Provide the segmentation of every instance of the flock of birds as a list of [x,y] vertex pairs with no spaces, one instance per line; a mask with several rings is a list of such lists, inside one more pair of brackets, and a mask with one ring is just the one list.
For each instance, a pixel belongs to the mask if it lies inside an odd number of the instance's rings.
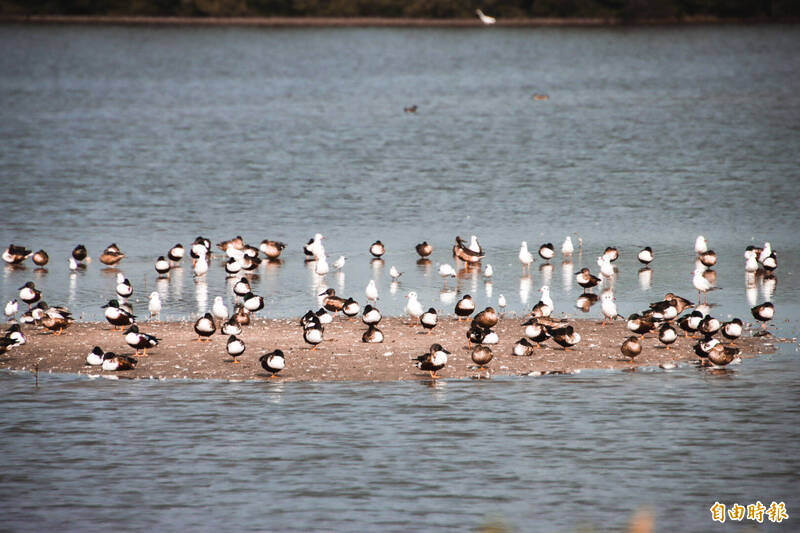
[[[642,353],[644,334],[654,333],[667,350],[678,338],[680,329],[687,337],[701,335],[694,348],[701,365],[722,367],[736,360],[739,350],[734,341],[744,333],[744,322],[738,317],[724,323],[711,315],[707,293],[715,289],[716,275],[712,268],[718,260],[703,236],[698,236],[695,243],[696,261],[692,279],[698,294],[698,304],[670,292],[646,310],[629,315],[625,322],[632,335],[622,341],[620,352],[630,362]],[[221,296],[216,297],[212,309],[193,323],[198,342],[210,341],[217,332],[227,336],[226,351],[234,364],[246,350],[241,328],[250,324],[252,314],[264,309],[264,297],[254,294],[247,277],[241,274],[254,270],[261,262],[260,252],[269,260],[278,260],[286,244],[266,239],[257,247],[246,244],[241,236],[216,244],[224,254],[224,267],[228,278],[240,278],[231,284],[235,305],[231,313]],[[116,354],[97,346],[87,355],[86,364],[113,371],[134,369],[140,358],[160,343],[156,336],[140,331],[128,300],[134,292],[131,282],[121,273],[117,273],[116,296],[103,305],[105,320],[122,332],[125,342],[136,351],[133,355]],[[378,291],[374,279],[365,288],[366,305],[362,308],[356,298],[339,296],[332,287],[319,294],[321,308],[309,310],[299,321],[304,341],[314,350],[324,341],[325,326],[340,312],[350,319],[360,314],[366,329],[361,337],[364,343],[382,343],[385,337],[379,326],[383,316],[377,307]],[[20,326],[34,324],[59,335],[75,321],[66,306],[48,306],[34,282],[29,281],[19,288],[18,298],[5,305],[5,316],[11,325],[0,340],[0,353],[28,342]],[[567,350],[581,342],[581,336],[567,319],[554,317],[555,306],[548,285],[541,286],[540,299],[525,316],[521,325],[523,336],[512,346],[514,356],[529,356],[548,339]],[[498,297],[499,312],[490,306],[478,311],[469,293],[455,303],[454,312],[458,321],[469,321],[466,336],[472,361],[482,370],[493,358],[492,347],[500,341],[494,329],[506,304],[504,296]],[[597,258],[598,274],[585,267],[575,273],[575,280],[583,289],[576,306],[591,305],[600,298],[604,326],[619,317],[613,291],[614,263],[620,255],[617,248],[609,247]],[[778,266],[776,254],[767,241],[762,248],[750,246],[745,250],[745,272],[770,277]],[[331,268],[340,270],[347,260],[344,255],[329,263],[321,234],[317,233],[302,249],[318,276],[325,276]],[[425,309],[413,289],[406,296],[405,314],[430,334],[439,323],[436,308]],[[457,236],[452,250],[455,260],[478,269],[486,254],[474,234],[468,241]],[[413,358],[415,365],[435,378],[446,365],[449,351],[435,342],[426,353]],[[204,277],[212,260],[211,240],[198,236],[189,248],[194,276]],[[30,257],[37,266],[47,265],[48,253],[10,244],[1,255],[7,263],[17,266]],[[178,243],[163,256],[158,256],[153,265],[159,276],[168,276],[170,270],[184,259],[187,250]],[[286,356],[278,349],[260,356],[261,366],[273,377],[286,367]],[[761,334],[766,334],[766,323],[774,317],[774,305],[769,301],[752,307],[752,316],[763,324]],[[83,268],[91,261],[84,245],[77,245],[68,259],[71,270]],[[126,256],[114,243],[101,252],[99,260],[107,266],[115,266]],[[518,254],[524,276],[535,259],[524,240]],[[552,242],[540,245],[537,255],[547,263],[557,254]],[[149,296],[150,319],[160,314],[162,306],[158,291]],[[452,265],[444,263],[437,268],[446,288],[447,280],[458,275]],[[654,260],[653,250],[647,246],[636,255],[645,268]],[[569,235],[560,248],[567,265],[575,249]],[[372,257],[380,259],[387,249],[379,239],[368,248]],[[433,253],[433,247],[425,241],[415,247],[423,261]],[[482,270],[487,279],[493,275],[493,267],[487,263]],[[395,281],[403,274],[392,265],[390,275]],[[19,301],[28,306],[18,319]],[[599,286],[600,296],[593,292]]]

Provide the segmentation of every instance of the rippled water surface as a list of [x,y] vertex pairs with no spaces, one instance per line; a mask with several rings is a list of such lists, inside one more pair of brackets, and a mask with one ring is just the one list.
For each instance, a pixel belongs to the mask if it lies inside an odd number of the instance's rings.
[[[239,234],[255,245],[266,237],[288,242],[282,263],[260,265],[250,283],[267,300],[266,317],[293,317],[318,304],[316,295],[327,287],[362,300],[368,279],[377,280],[383,314],[401,314],[409,290],[447,314],[456,298],[470,292],[479,306],[494,305],[503,293],[511,313],[525,313],[538,299],[540,285],[550,284],[558,313],[599,318],[597,305],[585,315],[575,307],[574,272],[613,244],[622,251],[614,286],[620,314],[638,311],[670,290],[692,298],[693,238],[704,233],[719,256],[715,315],[749,317],[749,306],[772,299],[778,311],[772,330],[795,338],[800,317],[797,240],[800,131],[800,29],[782,26],[607,29],[307,29],[69,27],[0,25],[0,177],[3,194],[0,240],[49,251],[48,270],[4,268],[0,275],[0,300],[5,303],[27,280],[34,280],[50,304],[65,304],[85,320],[102,319],[100,306],[114,296],[116,269],[105,269],[95,258],[112,241],[129,254],[118,267],[134,284],[133,308],[143,317],[150,290],[161,292],[166,320],[195,315],[231,291],[218,258],[205,279],[195,280],[189,263],[158,281],[152,262],[174,244],[203,234],[216,243]],[[0,502],[9,530],[46,530],[464,530],[498,519],[519,530],[624,529],[635,509],[652,507],[659,531],[709,531],[711,504],[785,501],[791,517],[800,508],[798,478],[797,341],[717,375],[686,367],[673,372],[591,373],[568,377],[484,382],[298,384],[93,381],[43,374],[38,390],[27,373],[0,373]],[[435,269],[450,256],[454,236],[477,234],[496,273],[492,280],[465,270],[445,288]],[[571,262],[534,263],[531,276],[520,276],[519,242],[560,244],[567,234],[584,245]],[[775,286],[744,276],[742,250],[769,240],[779,253]],[[300,246],[316,232],[324,233],[329,257],[348,256],[343,271],[320,278],[303,261]],[[77,243],[86,244],[95,260],[84,270],[70,275],[65,259]],[[641,272],[635,253],[646,244],[657,253],[650,271]],[[418,264],[414,245],[426,239],[435,246],[430,265]],[[368,245],[379,238],[388,246],[383,263],[369,261]],[[399,284],[389,283],[392,264],[404,272]]]

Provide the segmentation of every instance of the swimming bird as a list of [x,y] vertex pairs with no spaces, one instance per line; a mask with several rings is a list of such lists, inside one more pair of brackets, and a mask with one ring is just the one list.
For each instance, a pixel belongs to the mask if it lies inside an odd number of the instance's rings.
[[12,299],[6,303],[4,310],[6,321],[10,321],[14,319],[19,308],[17,299]]
[[237,336],[241,334],[242,330],[241,325],[237,321],[235,316],[231,316],[229,319],[220,325],[220,333],[227,336],[233,335]]
[[273,261],[278,259],[286,246],[283,242],[266,239],[263,239],[259,246],[260,251],[263,252],[268,259]]
[[342,255],[340,255],[332,264],[333,268],[338,271],[342,269],[346,262],[346,256]]
[[377,302],[378,298],[378,291],[374,280],[370,280],[365,290],[365,294],[368,301]]
[[562,255],[566,258],[572,256],[574,251],[574,247],[570,236],[568,235],[563,242],[561,247]]
[[122,273],[118,273],[117,278],[116,292],[118,296],[124,300],[131,296],[133,288],[129,280]]
[[334,315],[340,311],[344,308],[345,299],[335,295],[335,291],[332,287],[323,292],[318,295],[320,296],[324,296],[322,303],[325,309],[334,313]]
[[270,378],[275,378],[278,372],[279,372],[285,368],[285,356],[281,349],[277,349],[269,353],[263,355],[258,359],[263,369],[270,373]]
[[542,244],[539,248],[538,252],[540,257],[542,257],[545,261],[549,261],[554,256],[555,252],[554,247],[552,243],[548,242],[549,243]]
[[384,336],[381,330],[376,327],[376,326],[371,324],[362,336],[362,342],[367,343],[382,343],[384,339]]
[[108,371],[117,371],[134,370],[139,360],[134,357],[125,355],[118,355],[113,352],[106,352],[103,356],[102,369]]
[[601,296],[601,307],[603,315],[604,316],[602,325],[605,326],[607,321],[612,322],[616,317],[623,318],[622,316],[618,314],[613,291],[609,290],[604,290]]
[[721,329],[722,335],[732,343],[743,334],[743,323],[741,319],[737,318],[733,318],[733,319],[727,322],[723,323]]
[[382,319],[382,315],[378,309],[367,303],[362,312],[362,322],[367,325],[377,325]]
[[84,260],[88,260],[88,252],[85,246],[81,244],[79,244],[72,250],[71,255],[75,260],[79,262],[83,262]]
[[587,289],[591,290],[600,283],[601,279],[591,274],[589,268],[584,267],[579,271],[575,273],[576,278],[576,282],[583,288],[585,293]]
[[518,257],[520,261],[523,265],[523,274],[525,274],[526,270],[530,271],[530,266],[534,259],[533,255],[529,252],[528,247],[526,241],[522,241]]
[[647,246],[640,251],[637,256],[638,260],[642,263],[646,265],[653,261],[654,257],[653,251],[651,247]]
[[496,23],[496,18],[494,17],[488,16],[484,14],[481,10],[482,9],[476,9],[476,13],[480,21],[485,25],[491,25]]
[[636,313],[632,313],[627,319],[626,326],[632,332],[642,336],[654,329],[654,324],[652,320],[647,317],[643,317]]
[[658,337],[660,342],[665,345],[665,349],[669,350],[669,345],[676,342],[678,336],[676,331],[674,327],[667,323],[664,323],[659,330]]
[[202,317],[198,318],[194,325],[194,330],[198,335],[197,341],[212,341],[211,337],[216,331],[216,325],[213,316],[209,313],[205,313]]
[[30,310],[31,305],[41,299],[41,292],[35,286],[34,281],[27,281],[23,286],[19,288],[19,299],[28,305]]
[[243,306],[248,312],[253,313],[257,312],[264,308],[264,298],[251,292],[243,297]]
[[8,263],[14,265],[20,264],[32,254],[32,251],[22,246],[17,246],[12,243],[6,248],[2,254],[2,258]]
[[49,261],[49,256],[45,250],[41,249],[33,253],[32,258],[33,263],[38,266],[41,267],[45,266]]
[[119,327],[124,329],[127,326],[134,324],[136,317],[129,311],[121,307],[119,301],[115,299],[100,307],[105,309],[104,314],[107,321],[113,326],[115,330]]
[[243,340],[240,339],[234,335],[229,335],[226,345],[226,350],[229,355],[233,358],[233,363],[241,363],[236,358],[245,352],[246,346]]
[[620,348],[622,355],[630,359],[631,362],[641,353],[642,349],[642,345],[640,339],[636,336],[630,336],[623,342]]
[[12,324],[8,330],[5,333],[3,338],[8,340],[13,343],[8,347],[20,346],[26,344],[27,340],[26,336],[22,332],[19,324]]
[[765,329],[768,321],[773,319],[775,313],[774,304],[771,302],[766,302],[759,305],[755,306],[751,308],[751,313],[755,319],[761,322],[761,326]]
[[706,252],[708,249],[708,243],[706,239],[703,235],[698,235],[695,241],[694,249],[696,254],[700,254]]
[[159,293],[154,291],[149,294],[148,309],[150,316],[151,321],[153,317],[160,315],[162,308],[162,304]]
[[351,297],[346,300],[343,305],[342,310],[344,315],[351,319],[357,315],[360,311],[360,305],[356,300]]
[[437,372],[446,366],[449,353],[441,344],[436,343],[431,345],[429,351],[419,356],[411,359],[416,361],[415,366],[424,371],[429,371],[431,378],[437,379],[438,377]]
[[404,273],[399,271],[398,270],[394,265],[390,267],[389,274],[393,281],[397,281],[402,274]]
[[552,326],[546,326],[547,330],[553,341],[560,345],[567,352],[569,348],[578,344],[581,340],[581,336],[570,324],[565,324],[554,327]]
[[411,291],[405,296],[408,300],[404,310],[406,314],[410,317],[412,327],[416,321],[420,318],[424,311],[422,304],[419,302],[417,294],[415,291]]
[[482,327],[487,329],[491,328],[495,326],[499,320],[499,316],[493,307],[489,306],[477,314],[473,319],[473,321]]
[[103,363],[105,353],[100,346],[95,346],[89,354],[87,355],[85,364],[88,366],[101,366]]
[[214,318],[220,321],[226,321],[229,316],[229,312],[227,307],[224,302],[223,297],[219,296],[216,296],[213,303],[211,313]]
[[168,252],[167,256],[170,261],[176,263],[180,262],[183,258],[185,254],[185,250],[183,245],[177,242]]
[[304,341],[312,346],[311,350],[315,351],[318,344],[320,344],[323,340],[324,329],[322,325],[316,317],[303,329],[303,335]]
[[459,322],[463,318],[469,317],[475,310],[475,304],[473,300],[469,294],[465,294],[456,304],[455,309],[455,313],[458,317],[457,319]]
[[433,247],[427,241],[423,241],[423,242],[416,245],[415,248],[418,254],[423,258],[427,257],[431,255],[433,251]]
[[424,329],[428,330],[429,335],[438,323],[438,315],[436,310],[431,307],[424,313],[420,316],[420,321]]
[[516,356],[532,356],[534,349],[533,345],[528,339],[524,337],[517,341],[516,341],[512,349],[512,354]]
[[470,355],[473,362],[477,365],[479,370],[483,369],[493,358],[493,354],[491,349],[487,346],[482,345],[478,345],[472,350]]
[[446,287],[446,282],[448,277],[456,277],[456,271],[450,264],[444,263],[439,266],[438,273],[443,278],[444,282],[444,286]]
[[126,255],[119,249],[116,243],[112,243],[102,252],[99,258],[102,263],[109,266],[117,265]]
[[479,263],[485,255],[483,250],[478,241],[476,236],[472,235],[468,244],[460,236],[456,236],[456,242],[453,248],[453,255],[459,259],[468,263]]
[[[152,348],[158,345],[160,339],[152,335],[145,333],[141,333],[135,324],[129,327],[124,333],[124,338],[127,344],[135,349],[136,351],[135,355],[147,356],[147,349]],[[143,350],[143,354],[139,354],[139,350]]]
[[155,269],[160,276],[164,276],[169,273],[171,266],[169,261],[163,256],[158,256],[154,264]]
[[379,258],[385,253],[385,247],[380,240],[376,240],[375,242],[370,245],[369,251],[374,257]]

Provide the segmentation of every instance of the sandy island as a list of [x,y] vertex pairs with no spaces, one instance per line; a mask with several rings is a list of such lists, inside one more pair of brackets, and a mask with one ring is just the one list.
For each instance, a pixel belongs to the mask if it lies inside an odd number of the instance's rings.
[[[297,319],[256,319],[243,330],[241,337],[246,343],[246,350],[236,365],[226,351],[226,336],[216,333],[211,342],[197,342],[192,322],[144,322],[139,325],[142,332],[153,334],[161,339],[160,344],[141,358],[135,370],[112,372],[85,365],[87,355],[96,344],[106,351],[130,355],[135,352],[125,342],[122,334],[106,323],[88,322],[74,323],[60,337],[35,326],[24,326],[27,344],[12,348],[0,357],[0,369],[33,371],[37,363],[40,372],[74,373],[88,375],[106,374],[129,378],[251,380],[267,379],[268,374],[261,368],[258,357],[279,347],[286,354],[286,368],[275,378],[284,381],[384,381],[430,379],[429,374],[415,367],[411,358],[427,351],[432,343],[440,343],[451,352],[446,367],[438,372],[441,378],[471,379],[479,374],[468,352],[466,332],[470,323],[443,316],[430,336],[418,325],[411,327],[406,319],[385,317],[380,326],[386,338],[382,344],[367,344],[360,340],[367,327],[358,320],[348,321],[340,317],[325,327],[324,341],[314,352],[304,341]],[[531,356],[513,356],[512,345],[523,336],[522,319],[502,318],[494,329],[499,335],[500,343],[491,347],[495,357],[479,375],[500,376],[574,372],[583,369],[618,369],[697,361],[692,347],[696,339],[681,337],[667,351],[652,333],[645,337],[643,351],[633,364],[622,357],[619,348],[623,340],[631,335],[622,319],[604,327],[596,320],[583,319],[569,320],[583,337],[579,345],[566,351],[549,339]],[[744,358],[775,351],[775,337],[754,337],[749,329],[737,342]]]

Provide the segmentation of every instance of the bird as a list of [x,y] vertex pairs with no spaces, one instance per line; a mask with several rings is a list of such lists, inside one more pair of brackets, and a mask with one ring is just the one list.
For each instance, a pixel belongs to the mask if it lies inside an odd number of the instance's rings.
[[599,296],[593,293],[585,293],[580,294],[576,300],[575,306],[585,313],[589,311],[593,305],[597,302]]
[[497,323],[499,319],[498,315],[494,308],[490,306],[491,307],[487,307],[476,315],[473,319],[473,321],[482,327],[486,328],[490,328],[494,327]]
[[631,363],[642,351],[642,345],[639,337],[634,335],[627,338],[622,344],[620,348],[622,355],[630,359]]
[[245,352],[246,346],[243,340],[240,339],[234,335],[229,335],[226,345],[226,350],[229,355],[233,358],[233,363],[241,363],[236,358]]
[[127,326],[129,326],[135,323],[135,315],[120,306],[119,301],[115,299],[100,307],[105,309],[104,314],[107,321],[113,326],[115,331],[119,327],[124,329]]
[[225,263],[225,270],[228,277],[233,277],[237,275],[243,268],[243,264],[241,260],[233,257],[229,257]]
[[722,328],[722,324],[720,320],[714,317],[709,314],[703,317],[698,326],[698,331],[703,334],[707,337],[710,337],[714,335]]
[[103,355],[102,370],[111,371],[117,371],[134,370],[139,360],[134,357],[125,355],[118,355],[113,352],[107,352]]
[[342,311],[344,315],[351,319],[357,315],[360,311],[360,306],[356,300],[351,297],[346,300],[342,308]]
[[119,249],[116,243],[112,243],[102,252],[99,258],[102,263],[109,266],[113,266],[118,264],[126,255]]
[[773,252],[771,246],[771,242],[765,242],[763,247],[758,251],[757,258],[759,263],[763,264],[768,257],[772,255]]
[[771,272],[777,269],[777,257],[775,252],[773,251],[770,255],[765,258],[761,263],[764,268],[767,272]]
[[454,268],[450,264],[446,263],[442,263],[438,269],[438,274],[443,278],[444,282],[444,286],[446,287],[446,282],[448,277],[456,277],[456,272]]
[[679,314],[677,301],[674,297],[670,299],[656,302],[650,304],[651,315],[649,316],[655,321],[670,321],[676,318]]
[[159,293],[154,291],[149,294],[148,309],[150,316],[151,321],[153,317],[160,315],[162,308],[162,304]]
[[742,335],[743,331],[743,323],[741,319],[737,318],[733,318],[733,319],[729,321],[722,324],[721,331],[722,335],[733,343],[734,341]]
[[346,256],[342,255],[340,255],[332,264],[332,266],[335,270],[340,271],[344,266],[346,262]]
[[551,337],[546,327],[535,318],[531,318],[523,323],[525,337],[531,341],[537,343],[537,346],[541,347],[541,344]]
[[501,293],[498,297],[498,306],[500,309],[501,313],[503,312],[507,304],[506,297],[502,294]]
[[374,257],[379,258],[385,253],[385,246],[380,240],[376,240],[375,242],[370,245],[369,251]]
[[160,339],[150,334],[139,332],[138,326],[134,324],[129,327],[124,333],[125,337],[124,338],[127,344],[135,349],[136,351],[135,355],[139,356],[139,349],[143,350],[142,356],[147,356],[147,349],[152,348],[158,345]]
[[330,288],[318,295],[324,297],[322,302],[325,309],[329,311],[334,312],[334,315],[340,311],[344,308],[345,299],[335,295],[335,289]]
[[408,300],[405,307],[404,311],[411,319],[411,325],[413,326],[416,321],[420,318],[424,311],[422,304],[419,302],[417,294],[415,291],[411,291],[405,296]]
[[367,329],[362,336],[362,342],[367,343],[382,343],[384,339],[383,332],[374,325],[369,325],[368,329]]
[[546,316],[550,315],[554,309],[554,304],[552,299],[550,295],[550,289],[549,285],[543,285],[540,289],[541,294],[540,301],[542,303],[550,309],[550,312],[545,315]]
[[569,348],[578,344],[581,339],[581,335],[573,329],[573,325],[561,325],[556,327],[546,326],[547,330],[554,342],[563,347],[564,351],[568,351]]
[[604,316],[602,325],[606,325],[606,321],[612,322],[616,317],[623,318],[617,312],[617,308],[614,295],[611,290],[604,290],[601,296],[601,307],[603,315]]
[[251,292],[243,297],[243,306],[248,312],[253,313],[257,312],[264,308],[264,298]]
[[199,235],[193,242],[190,248],[190,255],[195,262],[201,257],[205,257],[207,260],[210,253],[211,244],[210,240]]
[[196,258],[193,268],[193,273],[195,277],[199,277],[204,275],[208,272],[209,266],[206,253],[203,253]]
[[669,345],[677,341],[678,336],[676,331],[674,327],[668,323],[664,323],[660,328],[658,333],[658,337],[660,342],[665,345],[665,349],[669,350]]
[[167,256],[170,261],[176,263],[180,262],[183,258],[185,254],[185,250],[183,245],[177,242],[168,252]]
[[473,300],[469,294],[465,294],[456,304],[455,309],[455,314],[457,315],[457,319],[459,322],[463,318],[469,317],[475,310],[475,304]]
[[512,354],[516,356],[530,356],[533,354],[534,348],[533,344],[526,338],[522,337],[520,340],[516,341],[512,349]]
[[14,265],[20,264],[32,254],[32,251],[22,246],[17,246],[12,243],[6,248],[2,254],[2,258],[8,263]]
[[491,264],[487,264],[484,269],[483,273],[485,278],[492,278],[494,272],[493,268]]
[[32,258],[33,263],[38,266],[41,267],[45,266],[49,261],[49,256],[45,250],[41,249],[33,253]]
[[703,318],[703,314],[697,310],[693,310],[692,312],[682,317],[678,320],[678,324],[681,329],[683,329],[687,338],[690,336],[694,337],[694,333],[698,330],[700,323]]
[[397,281],[402,274],[404,273],[399,271],[398,270],[394,265],[390,267],[389,274],[393,281]]
[[233,285],[233,289],[234,295],[238,298],[242,298],[251,292],[251,287],[249,282],[246,277],[242,277]]
[[431,378],[435,379],[439,377],[437,374],[438,371],[445,367],[450,352],[443,348],[441,344],[436,343],[431,345],[429,351],[419,356],[411,359],[416,361],[414,366],[430,373]]
[[4,313],[7,321],[10,321],[14,319],[19,308],[17,299],[12,299],[5,304]]
[[64,329],[65,329],[75,321],[68,309],[64,307],[47,307],[41,319],[41,324],[47,329],[51,330],[56,335],[61,335]]
[[404,106],[404,112],[409,113],[416,113],[418,106],[415,104],[414,104],[410,106]]
[[8,347],[20,346],[26,344],[27,340],[26,336],[22,333],[20,325],[15,323],[11,325],[9,329],[4,334],[3,338],[8,340],[12,342]]
[[561,248],[562,254],[565,258],[573,256],[574,250],[574,246],[571,239],[571,236],[568,235],[563,242]]
[[600,268],[600,273],[603,278],[610,278],[614,276],[614,268],[610,259],[608,255],[604,255],[597,258],[597,263]]
[[133,288],[129,280],[121,272],[117,274],[117,279],[116,292],[118,296],[124,300],[127,300],[131,295],[133,291]]
[[98,346],[94,346],[91,352],[87,355],[85,366],[100,366],[103,364],[105,352]]
[[643,317],[636,313],[632,313],[627,319],[626,326],[632,332],[642,336],[654,329],[654,324],[652,320],[647,317]]
[[382,320],[382,316],[379,310],[368,303],[364,308],[362,312],[362,322],[367,325],[376,325]]
[[526,241],[522,241],[518,257],[523,265],[523,275],[527,269],[529,273],[531,263],[535,260],[533,256],[528,249],[527,243]]
[[202,317],[198,318],[194,325],[194,331],[197,333],[198,337],[195,341],[211,341],[211,337],[216,331],[216,325],[213,316],[209,313],[205,313]]
[[251,319],[249,310],[245,308],[244,304],[239,304],[234,307],[234,312],[233,317],[237,323],[241,326],[245,326],[251,324]]
[[476,236],[472,235],[468,244],[460,236],[456,236],[456,243],[453,248],[453,254],[456,258],[466,262],[467,263],[479,263],[485,255],[483,250],[478,241]]
[[231,249],[240,251],[243,250],[245,244],[243,238],[239,235],[238,235],[232,239],[223,241],[216,244],[219,249],[227,253]]
[[304,341],[312,346],[311,350],[315,351],[318,344],[320,344],[323,340],[323,334],[324,330],[322,324],[315,317],[303,330],[303,335]]
[[378,298],[378,291],[374,280],[370,280],[365,290],[365,294],[368,301],[377,302]]
[[581,271],[575,273],[576,281],[584,290],[585,293],[588,288],[590,291],[599,284],[601,280],[597,277],[591,274],[589,268],[585,267],[580,270]]
[[695,288],[698,292],[698,303],[702,302],[702,296],[705,296],[705,300],[707,303],[707,293],[715,287],[703,276],[704,269],[696,268],[693,273],[692,281]]
[[766,302],[755,306],[751,308],[751,312],[753,316],[756,320],[760,321],[763,329],[765,329],[767,325],[767,322],[773,318],[775,313],[774,304],[771,302]]
[[425,312],[420,316],[420,322],[423,328],[427,330],[429,335],[431,333],[438,323],[438,315],[436,310],[432,307]]
[[325,255],[321,254],[322,255],[317,256],[317,260],[315,266],[315,272],[317,275],[324,276],[329,272],[330,268]]
[[74,272],[83,266],[85,267],[82,263],[78,263],[73,257],[69,257],[68,260],[68,265],[70,272]]
[[158,256],[154,264],[155,269],[160,276],[164,276],[169,273],[171,266],[169,261],[163,256]]
[[667,292],[664,297],[664,301],[675,300],[674,304],[676,305],[677,311],[679,313],[681,313],[688,308],[694,307],[694,304],[689,300],[680,296],[676,295],[671,292]]
[[612,246],[608,246],[604,251],[602,257],[610,262],[616,261],[619,257],[619,252],[617,248]]
[[493,354],[491,349],[487,346],[482,345],[478,345],[471,351],[470,355],[473,362],[477,365],[479,370],[483,369],[493,358]]
[[268,259],[273,261],[278,259],[286,246],[283,242],[266,239],[260,243],[259,248],[261,252],[263,252]]
[[34,281],[27,281],[23,286],[19,288],[19,299],[28,305],[30,310],[31,305],[35,303],[41,299],[41,292],[35,286]]
[[329,312],[323,307],[322,307],[316,311],[315,315],[321,324],[324,325],[332,323],[333,319],[333,316],[329,314]]
[[642,263],[646,265],[653,261],[654,257],[653,251],[651,247],[647,246],[640,251],[637,256],[638,260]]
[[482,9],[476,9],[476,13],[480,21],[485,25],[491,25],[496,23],[496,18],[494,17],[488,16],[484,14],[481,10]]
[[738,347],[734,346],[726,346],[721,343],[716,343],[707,353],[708,359],[715,367],[723,367],[733,362],[737,357],[740,351]]
[[698,235],[695,241],[694,249],[696,254],[700,254],[708,250],[708,243],[706,239],[703,235]]
[[77,262],[83,262],[84,260],[88,260],[88,253],[87,249],[83,244],[79,244],[72,250],[71,255]]
[[277,349],[259,357],[259,361],[263,369],[270,373],[270,378],[275,378],[278,372],[279,372],[285,368],[285,356],[281,349]]
[[220,333],[224,335],[241,335],[242,331],[241,325],[237,321],[235,316],[231,316],[229,319],[220,325]]
[[756,252],[749,249],[745,251],[745,271],[749,273],[753,273],[757,271],[759,267],[759,265]]
[[698,257],[699,261],[706,267],[710,267],[715,265],[717,261],[717,257],[716,253],[712,250],[707,250],[699,254]]
[[548,242],[549,243],[542,244],[539,248],[538,252],[539,256],[546,261],[549,261],[554,256],[555,252],[554,247],[552,243]]
[[229,312],[227,307],[224,302],[223,297],[219,296],[216,296],[213,303],[211,313],[214,318],[220,321],[226,321],[229,316]]
[[427,241],[423,241],[423,242],[416,245],[415,248],[420,257],[425,258],[431,255],[433,251],[433,247]]

